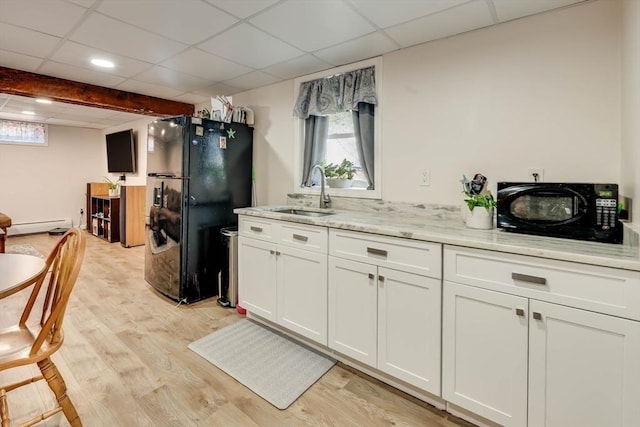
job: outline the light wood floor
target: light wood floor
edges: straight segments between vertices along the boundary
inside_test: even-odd
[[[189,305],[179,305],[155,293],[143,279],[144,247],[124,248],[118,243],[110,244],[88,234],[85,259],[79,280],[70,301],[64,326],[66,342],[53,359],[64,376],[72,399],[85,426],[155,426],[369,426],[471,426],[465,422],[377,381],[339,365],[335,366],[285,411],[278,410],[187,348],[189,343],[241,318],[234,310],[218,306],[214,298]],[[14,421],[24,421],[35,415],[51,398],[47,387],[41,382],[13,392],[8,397]],[[7,245],[30,243],[45,255],[59,237],[39,234],[35,235],[9,237]],[[0,327],[5,326],[20,303],[15,295],[0,303]],[[0,384],[8,382],[23,374],[24,370],[0,372]],[[52,427],[69,425],[60,414],[40,425]]]

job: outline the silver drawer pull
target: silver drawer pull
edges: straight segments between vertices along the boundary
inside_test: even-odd
[[[385,279],[384,276],[380,275],[378,277],[379,282],[384,282]]]
[[[251,226],[250,229],[252,231],[257,232],[261,232],[264,230],[260,227],[255,226]]]
[[[387,252],[388,251],[375,248],[367,247],[367,252],[368,254],[377,255],[385,257],[387,256]]]
[[[309,237],[301,235],[297,234],[293,234],[293,239],[302,241],[303,242],[307,242]]]
[[[512,279],[515,280],[522,281],[534,284],[542,285],[546,285],[546,278],[517,273],[512,272]]]
[[[372,273],[369,273],[368,276],[369,279],[374,279],[375,277],[376,276]]]
[[[536,320],[542,320],[542,316],[541,313],[537,312],[533,312],[533,318]]]
[[[525,312],[524,314],[524,309],[520,308],[516,308],[516,315],[520,316],[524,316]]]

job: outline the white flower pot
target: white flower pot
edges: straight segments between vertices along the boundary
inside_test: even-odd
[[[115,189],[108,189],[108,193],[110,197],[118,197],[120,194],[120,189],[119,187]]]
[[[326,181],[330,188],[348,188],[352,186],[352,180],[335,178],[327,178]]]
[[[492,229],[494,226],[494,208],[487,209],[482,207],[475,206],[473,210],[469,211],[466,216],[466,227],[474,229]]]

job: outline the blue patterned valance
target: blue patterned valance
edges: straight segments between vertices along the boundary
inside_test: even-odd
[[[375,86],[375,66],[352,71],[316,80],[305,82],[300,85],[300,92],[294,108],[294,113],[298,118],[306,119],[311,115],[322,116],[339,112],[358,110],[358,103],[362,102],[370,104],[377,105],[377,100]]]

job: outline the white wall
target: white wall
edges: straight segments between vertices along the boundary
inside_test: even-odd
[[[64,219],[72,219],[74,225],[78,225],[80,220],[80,210],[85,208],[86,181],[102,180],[106,167],[106,152],[104,138],[99,130],[72,127],[49,125],[48,147],[36,147],[21,145],[0,145],[0,210],[10,216],[15,224]]]
[[[392,201],[458,204],[461,199],[461,174],[485,173],[494,189],[498,180],[527,180],[527,167],[544,167],[546,181],[620,181],[621,39],[621,2],[601,0],[530,17],[383,55],[383,198]],[[255,152],[254,157],[258,174],[259,204],[281,203],[293,187],[292,166],[293,142],[292,107],[293,81],[234,95],[234,104],[250,106],[256,110]],[[432,170],[432,186],[420,188],[418,181],[423,168]]]
[[[622,59],[622,141],[621,183],[625,194],[633,199],[632,218],[634,224],[640,224],[640,172],[637,170],[640,164],[640,3],[636,0],[624,0]]]

